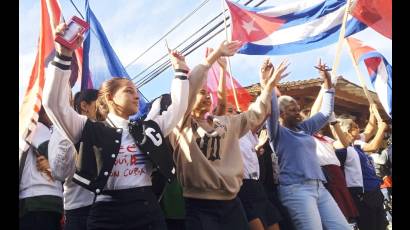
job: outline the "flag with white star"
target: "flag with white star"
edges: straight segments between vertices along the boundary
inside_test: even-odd
[[[245,44],[238,52],[243,54],[254,55],[283,55],[307,51],[318,48],[337,42],[346,5],[346,0],[303,0],[275,7],[274,6],[264,7],[248,7],[226,0],[225,0],[231,14],[232,34],[231,39],[241,41]],[[346,24],[346,37],[365,29],[367,26],[349,14]]]

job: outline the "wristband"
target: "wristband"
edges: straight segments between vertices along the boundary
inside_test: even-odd
[[[181,80],[186,80],[187,78],[188,70],[182,69],[176,69],[174,70],[175,78],[177,78]]]

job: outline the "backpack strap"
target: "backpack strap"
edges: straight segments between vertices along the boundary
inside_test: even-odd
[[[347,156],[347,148],[343,148],[341,149],[335,149],[335,151],[336,155],[340,162],[340,166],[344,174],[344,169],[345,163]]]

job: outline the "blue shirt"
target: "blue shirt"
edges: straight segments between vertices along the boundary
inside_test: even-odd
[[[318,179],[326,182],[326,180],[321,169],[316,152],[316,145],[312,135],[318,131],[327,123],[330,116],[333,111],[334,95],[334,89],[329,89],[324,93],[321,110],[311,118],[304,121],[297,125],[297,131],[294,131],[280,125],[278,121],[279,115],[279,108],[277,103],[277,99],[275,93],[272,97],[271,116],[268,118],[267,123],[268,132],[270,139],[270,144],[273,150],[274,149],[278,156],[280,170],[279,177],[279,183],[282,185],[298,184],[310,179]]]
[[[354,145],[354,148],[358,154],[360,159],[361,168],[362,168],[363,179],[363,183],[364,191],[372,191],[376,189],[376,188],[380,188],[382,181],[379,177],[377,177],[374,165],[372,160],[370,156],[364,153],[364,152],[360,146],[361,145]]]

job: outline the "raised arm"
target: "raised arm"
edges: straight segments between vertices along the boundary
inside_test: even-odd
[[[56,49],[56,55],[53,62],[49,66],[46,71],[46,78],[43,93],[43,105],[50,119],[56,127],[63,131],[68,138],[74,143],[78,142],[81,136],[82,130],[88,117],[80,115],[70,106],[69,97],[70,91],[69,84],[69,80],[71,72],[70,68],[73,50],[63,47],[59,43],[55,43]],[[61,24],[56,28],[57,34],[63,34],[67,28],[66,24]],[[79,47],[82,42],[83,38],[81,35],[78,39],[75,47]]]
[[[225,78],[227,62],[225,57],[220,57],[217,61],[220,67],[218,87],[217,95],[218,101],[215,113],[214,115],[221,116],[225,114],[226,112],[227,101],[226,96],[226,78]]]
[[[288,65],[284,60],[275,70],[269,59],[266,59],[262,65],[260,69],[260,80],[262,91],[261,89],[261,94],[254,103],[251,104],[248,111],[242,114],[242,125],[240,130],[241,136],[245,133],[250,129],[252,129],[259,125],[263,121],[270,110],[274,113],[274,108],[271,108],[271,102],[272,93],[275,87],[280,80],[285,76],[284,71],[287,69]],[[276,98],[276,95],[272,96]],[[267,119],[272,119],[271,117]],[[276,107],[277,110],[277,104]],[[273,107],[273,102],[272,106]]]
[[[315,114],[319,112],[321,107],[322,103],[323,96],[325,91],[323,85],[322,86],[311,108],[311,109],[309,117],[313,117]]]
[[[321,62],[319,59],[319,64],[315,68],[319,69],[320,76],[324,79],[323,88],[324,92],[320,111],[315,114],[312,111],[313,116],[307,120],[306,120],[298,126],[310,134],[313,134],[317,132],[327,123],[329,118],[333,111],[334,103],[334,88],[331,88],[332,86],[330,75],[327,70],[329,70],[325,64],[321,64]]]
[[[238,41],[233,41],[231,42],[223,41],[217,49],[211,52],[206,58],[203,64],[197,65],[189,74],[189,86],[188,103],[188,107],[184,117],[185,117],[191,113],[194,105],[196,96],[203,85],[206,81],[209,68],[221,57],[226,56],[230,56],[234,55],[237,50],[241,47],[241,43]]]
[[[280,113],[278,104],[277,99],[277,97],[274,93],[271,98],[271,113],[267,120],[266,125],[269,137],[271,144],[271,148],[274,149],[272,144],[276,142],[279,126],[279,115]]]
[[[349,147],[350,142],[346,134],[347,133],[344,133],[340,126],[339,122],[336,120],[335,115],[333,112],[329,121],[329,125],[333,136],[336,141],[334,143],[333,141],[333,146],[335,149],[346,148],[348,145]]]
[[[167,110],[160,115],[154,117],[153,120],[158,124],[162,131],[164,136],[168,135],[181,119],[186,111],[188,104],[188,99],[185,94],[185,93],[189,91],[189,82],[187,76],[189,69],[185,62],[184,56],[180,53],[176,51],[172,51],[169,56],[175,73],[175,77],[172,82],[171,89],[171,103]]]
[[[370,104],[369,109],[369,120],[367,124],[363,133],[363,134],[365,138],[365,142],[368,142],[373,136],[376,132],[376,119],[374,113],[374,109],[375,107],[377,111],[377,109],[376,104]]]
[[[378,123],[378,128],[375,136],[370,142],[366,143],[365,143],[361,146],[363,150],[363,151],[371,153],[377,151],[380,146],[382,142],[384,137],[384,133],[387,127],[387,125],[386,123],[382,121],[383,122]]]

